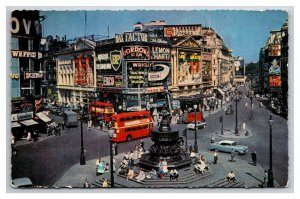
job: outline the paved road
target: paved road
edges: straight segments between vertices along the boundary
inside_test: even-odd
[[[26,176],[31,178],[35,184],[43,186],[52,186],[69,168],[75,164],[79,164],[80,148],[80,126],[77,128],[66,128],[62,135],[40,142],[19,146],[17,147],[18,151],[17,156],[12,159],[12,178],[22,177]],[[242,139],[236,138],[239,143],[249,146],[250,152],[255,149],[257,152],[259,165],[266,169],[269,167],[269,136],[268,121],[270,113],[267,109],[258,107],[258,103],[255,99],[253,109],[243,107],[246,99],[250,105],[250,99],[243,98],[238,105],[238,121],[246,123],[247,128],[251,129],[252,137]],[[287,120],[278,116],[273,116],[274,123],[273,132],[273,162],[274,178],[281,186],[285,186],[288,178],[288,139]],[[92,129],[86,132],[86,126],[84,123],[84,144],[86,151],[86,161],[109,155],[109,140],[107,132],[101,132],[96,129]],[[217,141],[223,138],[217,136],[217,132],[220,131],[221,126],[219,122],[219,117],[225,114],[223,110],[206,117],[207,125],[206,129],[201,129],[197,131],[197,139],[200,152],[207,152],[211,134],[215,135]],[[118,149],[120,153],[133,150],[135,145],[140,143],[140,139],[129,143],[124,143],[118,144]],[[224,129],[234,129],[235,125],[235,115],[224,115]],[[188,131],[188,143],[194,144],[194,131]],[[144,139],[146,149],[150,147],[152,142],[149,137]],[[179,129],[181,134],[186,125],[173,125],[173,127]],[[249,154],[239,157],[245,160],[250,160]],[[54,120],[60,120],[62,117],[55,117]],[[251,121],[249,118],[251,114],[254,116]]]

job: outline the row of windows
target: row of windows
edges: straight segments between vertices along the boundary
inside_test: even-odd
[[[20,38],[12,37],[11,40],[11,50],[23,50],[34,51],[34,44],[33,46],[34,42],[33,39],[24,38]]]
[[[142,125],[144,126],[139,126],[130,128],[126,128],[125,131],[125,132],[136,131],[137,130],[148,129],[148,125]]]
[[[137,115],[139,116],[134,116],[125,118],[121,118],[120,121],[121,122],[133,120],[147,118],[150,116],[148,115]]]

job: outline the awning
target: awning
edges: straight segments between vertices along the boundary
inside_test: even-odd
[[[26,120],[19,122],[22,123],[24,125],[29,126],[33,125],[38,124],[37,122],[31,119],[30,120]]]
[[[11,124],[11,128],[21,127],[21,125],[17,122],[12,122]]]
[[[48,116],[41,112],[40,112],[36,114],[42,121],[46,122],[46,123],[51,121],[51,117],[50,119]]]

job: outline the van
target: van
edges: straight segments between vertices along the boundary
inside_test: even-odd
[[[74,126],[78,126],[78,116],[76,112],[72,111],[65,111],[63,115],[64,119],[64,124],[65,122],[66,127]]]

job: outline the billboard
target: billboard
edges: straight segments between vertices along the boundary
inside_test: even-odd
[[[128,86],[130,88],[138,88],[138,86],[145,87],[143,88],[152,87],[156,87],[163,86],[165,82],[166,82],[170,83],[171,79],[170,74],[170,62],[148,62],[135,61],[131,62],[127,62]]]
[[[120,75],[115,76],[111,75],[104,75],[102,76],[98,75],[97,78],[97,86],[102,87],[113,87],[118,88],[122,87],[122,76]]]
[[[212,72],[210,71],[212,71],[211,67],[212,69],[212,54],[210,53],[202,52],[202,81],[204,82],[208,82],[212,81]]]
[[[148,46],[124,46],[122,49],[122,56],[124,60],[149,60],[150,58],[150,50]]]
[[[121,74],[122,57],[121,52],[120,50],[111,50],[113,51],[102,52],[98,54],[97,53],[96,68],[98,73],[105,74],[112,74],[110,75],[117,74]]]
[[[151,48],[151,60],[169,61],[170,61],[170,57],[171,51],[169,47],[153,46]]]
[[[271,44],[273,45],[269,45],[268,48],[269,52],[269,56],[281,56],[281,45],[277,44]]]
[[[178,50],[178,84],[180,85],[184,84],[199,83],[201,82],[201,52],[184,50]]]
[[[201,29],[202,31],[201,25],[178,25],[176,26],[165,26],[164,29],[164,37],[182,37],[193,36],[197,36],[201,35]]]
[[[269,74],[272,75],[280,75],[281,73],[281,69],[280,65],[279,65],[277,60],[275,58],[271,63],[271,65],[269,69]]]
[[[244,63],[244,59],[239,59],[234,61],[235,73],[235,77],[238,77],[243,78],[245,74],[244,71],[245,70]]]
[[[147,42],[147,33],[139,32],[127,32],[120,34],[116,34],[115,37],[115,43],[132,42]]]
[[[273,76],[269,76],[269,87],[281,87],[282,82],[281,80],[281,76],[277,75],[271,75]]]

